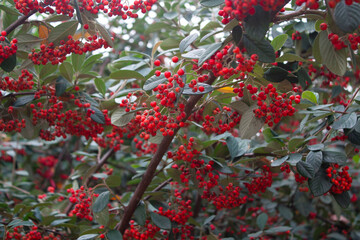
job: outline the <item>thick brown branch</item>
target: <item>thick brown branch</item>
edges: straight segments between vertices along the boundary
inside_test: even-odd
[[[177,132],[178,132],[179,128],[176,128],[174,132],[173,136],[168,136],[164,137],[162,141],[159,145],[159,147],[148,166],[146,171],[141,181],[138,185],[125,211],[124,215],[121,220],[116,227],[123,234],[128,226],[129,226],[129,222],[141,199],[144,193],[151,182],[155,172],[162,158],[168,149],[173,139]],[[192,110],[195,106],[197,102],[201,99],[203,95],[195,95],[190,97],[185,107],[185,111],[186,115],[182,121],[184,122],[188,119],[192,112]],[[211,73],[209,79],[206,83],[211,85],[215,81],[216,77]]]
[[[8,36],[8,34],[9,34],[19,26],[23,24],[28,18],[37,12],[37,10],[35,9],[31,11],[26,15],[24,15],[19,18],[5,29],[6,32]]]
[[[321,18],[325,18],[326,16],[326,12],[320,10],[316,10],[306,9],[306,7],[305,7],[301,9],[301,10],[287,14],[283,15],[278,15],[274,18],[273,22],[276,23],[278,23],[291,20],[306,14],[311,14],[320,16]]]

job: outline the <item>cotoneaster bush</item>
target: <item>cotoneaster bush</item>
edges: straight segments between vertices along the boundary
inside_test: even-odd
[[[360,79],[360,1],[342,0],[316,1],[203,0],[199,1],[139,0],[133,1],[109,0],[48,0],[42,1],[6,0],[1,3],[0,48],[0,237],[7,240],[74,239],[82,240],[99,239],[117,240],[122,239],[224,239],[360,239],[359,215]]]

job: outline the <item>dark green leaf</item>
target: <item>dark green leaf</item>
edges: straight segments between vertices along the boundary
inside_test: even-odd
[[[207,7],[214,7],[219,5],[224,4],[224,0],[201,0],[200,3],[202,6]]]
[[[129,70],[119,70],[110,74],[110,78],[119,80],[126,79],[134,79],[143,80],[146,78],[137,71]]]
[[[307,145],[307,148],[311,151],[318,151],[323,149],[324,148],[324,144],[317,144],[313,145]]]
[[[360,23],[360,4],[353,1],[351,5],[349,5],[345,3],[347,1],[341,1],[336,4],[336,5],[334,13],[334,20],[337,26],[343,31],[347,33],[353,33],[359,27]]]
[[[107,239],[110,240],[122,240],[123,238],[121,233],[117,230],[110,230],[106,235]]]
[[[237,46],[239,44],[242,38],[242,36],[243,32],[242,27],[238,26],[235,26],[232,31],[232,35],[234,40]]]
[[[60,65],[59,69],[62,76],[69,81],[72,82],[73,76],[73,71],[72,64],[69,62],[64,62]]]
[[[95,25],[97,30],[110,47],[114,47],[114,43],[110,34],[101,24],[97,23]]]
[[[337,163],[342,164],[346,162],[347,161],[347,157],[344,153],[337,151],[323,151],[323,159],[325,162],[332,163]]]
[[[136,221],[139,225],[143,226],[145,225],[146,217],[146,212],[145,205],[143,203],[139,203],[139,204],[136,209],[134,213],[134,217]]]
[[[298,153],[293,153],[295,154],[291,154],[290,153],[289,158],[287,161],[290,165],[295,166],[296,166],[297,163],[302,160],[302,155]]]
[[[233,137],[234,136],[230,136],[226,138],[227,147],[228,147],[232,160],[233,160],[236,158],[240,157],[244,154],[245,154],[249,147],[248,142],[248,141]]]
[[[151,219],[155,225],[162,229],[170,230],[171,228],[171,223],[170,219],[166,217],[153,212],[150,213]]]
[[[61,40],[67,40],[67,37],[70,35],[74,35],[78,25],[78,21],[67,21],[60,24],[53,29],[51,31],[48,37],[48,42],[50,42],[54,43],[55,46],[59,45]]]
[[[315,173],[316,173],[312,165],[306,162],[300,161],[296,164],[296,167],[298,171],[301,175],[310,179],[314,177]]]
[[[31,102],[35,99],[34,95],[25,95],[27,96],[18,97],[14,103],[13,106],[16,107],[20,107],[26,105],[26,104]]]
[[[335,98],[342,92],[343,88],[341,86],[337,85],[335,85],[334,87],[333,85],[331,97],[334,98]]]
[[[110,175],[106,180],[106,184],[110,187],[117,187],[121,185],[121,176],[117,175]]]
[[[195,34],[192,34],[186,37],[180,42],[179,47],[181,53],[183,53],[188,47],[189,46],[197,39],[199,35],[197,33],[193,33]]]
[[[251,39],[259,41],[263,40],[267,31],[268,31],[271,18],[271,14],[269,11],[265,11],[261,6],[255,6],[255,14],[253,15],[248,15],[245,19],[244,24],[246,33]]]
[[[303,89],[304,89],[312,83],[312,81],[307,71],[302,67],[297,71],[297,73],[296,74],[298,78],[299,82],[299,83]]]
[[[355,126],[357,120],[357,116],[356,113],[352,112],[354,113],[348,114],[343,115],[333,123],[332,128],[336,130],[346,128],[351,128]]]
[[[96,199],[92,207],[94,213],[96,213],[100,212],[106,207],[109,202],[110,192],[108,191],[104,191],[106,192],[102,192]]]
[[[293,218],[293,213],[291,209],[282,205],[281,204],[278,208],[281,215],[282,216],[287,220],[291,221],[290,220]]]
[[[49,225],[53,226],[56,226],[70,221],[72,219],[59,219],[57,220],[56,220],[50,223],[52,224]]]
[[[313,167],[314,171],[315,174],[319,169],[322,163],[323,157],[323,155],[321,151],[310,151],[306,158],[306,163],[308,163]]]
[[[265,213],[261,213],[256,219],[256,223],[258,227],[262,230],[265,228],[268,218],[268,215]]]
[[[272,82],[280,82],[284,80],[288,76],[289,72],[286,70],[280,67],[270,67],[264,74],[264,78],[269,81]]]
[[[4,70],[6,72],[10,72],[15,68],[17,61],[16,57],[16,53],[12,55],[6,59],[0,64],[0,68]]]
[[[94,121],[100,124],[105,124],[105,118],[103,112],[98,109],[98,108],[91,106],[90,109],[94,111],[94,113],[90,115],[90,118]]]
[[[273,227],[264,231],[266,232],[264,233],[269,234],[274,234],[288,231],[292,229],[291,227],[285,226],[279,226],[277,227]]]
[[[159,75],[161,76],[155,76],[155,75],[150,78],[144,83],[143,88],[146,91],[148,91],[153,89],[167,80],[167,79],[164,75],[164,74]]]
[[[345,74],[347,67],[347,59],[346,48],[344,48],[340,50],[335,50],[335,49],[331,42],[328,38],[328,35],[326,31],[321,31],[318,36],[319,38],[319,46],[322,62],[324,64],[328,67],[330,71],[338,75],[342,76]]]
[[[56,79],[55,89],[56,93],[55,91],[56,96],[61,96],[64,92],[65,94],[65,92],[67,88],[70,84],[64,77],[60,76]]]
[[[276,58],[274,49],[273,48],[269,42],[265,39],[260,40],[256,41],[251,39],[250,37],[245,34],[243,37],[244,45],[246,49],[246,50],[250,55],[254,54],[258,54],[259,61],[266,63],[270,63],[275,62]]]
[[[199,66],[201,65],[214,54],[216,53],[214,52],[217,52],[222,45],[222,43],[215,43],[207,47],[200,57],[199,58],[198,64]]]
[[[198,88],[196,92],[193,92],[193,88],[191,88],[186,84],[182,93],[182,94],[187,95],[199,95],[208,93],[212,91],[213,91],[213,87],[211,85],[204,83],[198,83],[197,85],[199,89],[199,86],[203,86],[204,87],[204,91],[200,92]]]
[[[332,185],[329,178],[328,178],[327,174],[323,168],[320,168],[320,169],[313,178],[308,180],[309,187],[314,196],[317,197],[322,195],[328,192],[330,189]]]
[[[336,194],[332,193],[333,196],[338,204],[343,208],[347,208],[349,205],[351,201],[350,199],[350,195],[348,191],[344,192],[340,194]]]

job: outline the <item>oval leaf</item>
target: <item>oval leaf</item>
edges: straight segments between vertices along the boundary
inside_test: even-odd
[[[107,205],[109,201],[110,193],[109,191],[104,191],[106,192],[102,192],[96,199],[92,207],[94,213],[97,213],[102,211]]]

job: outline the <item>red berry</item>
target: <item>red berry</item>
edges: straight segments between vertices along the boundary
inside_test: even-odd
[[[177,63],[179,59],[178,58],[177,56],[174,56],[172,59],[173,62],[176,63]]]
[[[155,60],[154,63],[155,66],[160,66],[161,63],[160,60]]]
[[[2,36],[6,36],[7,35],[6,31],[2,31],[1,34]]]
[[[89,25],[88,24],[84,24],[84,29],[86,29],[86,31],[89,27]]]
[[[80,87],[79,86],[75,86],[74,90],[75,88],[75,91],[79,91],[80,89]]]
[[[320,25],[320,29],[323,31],[325,31],[327,28],[328,27],[326,23],[321,23]]]

